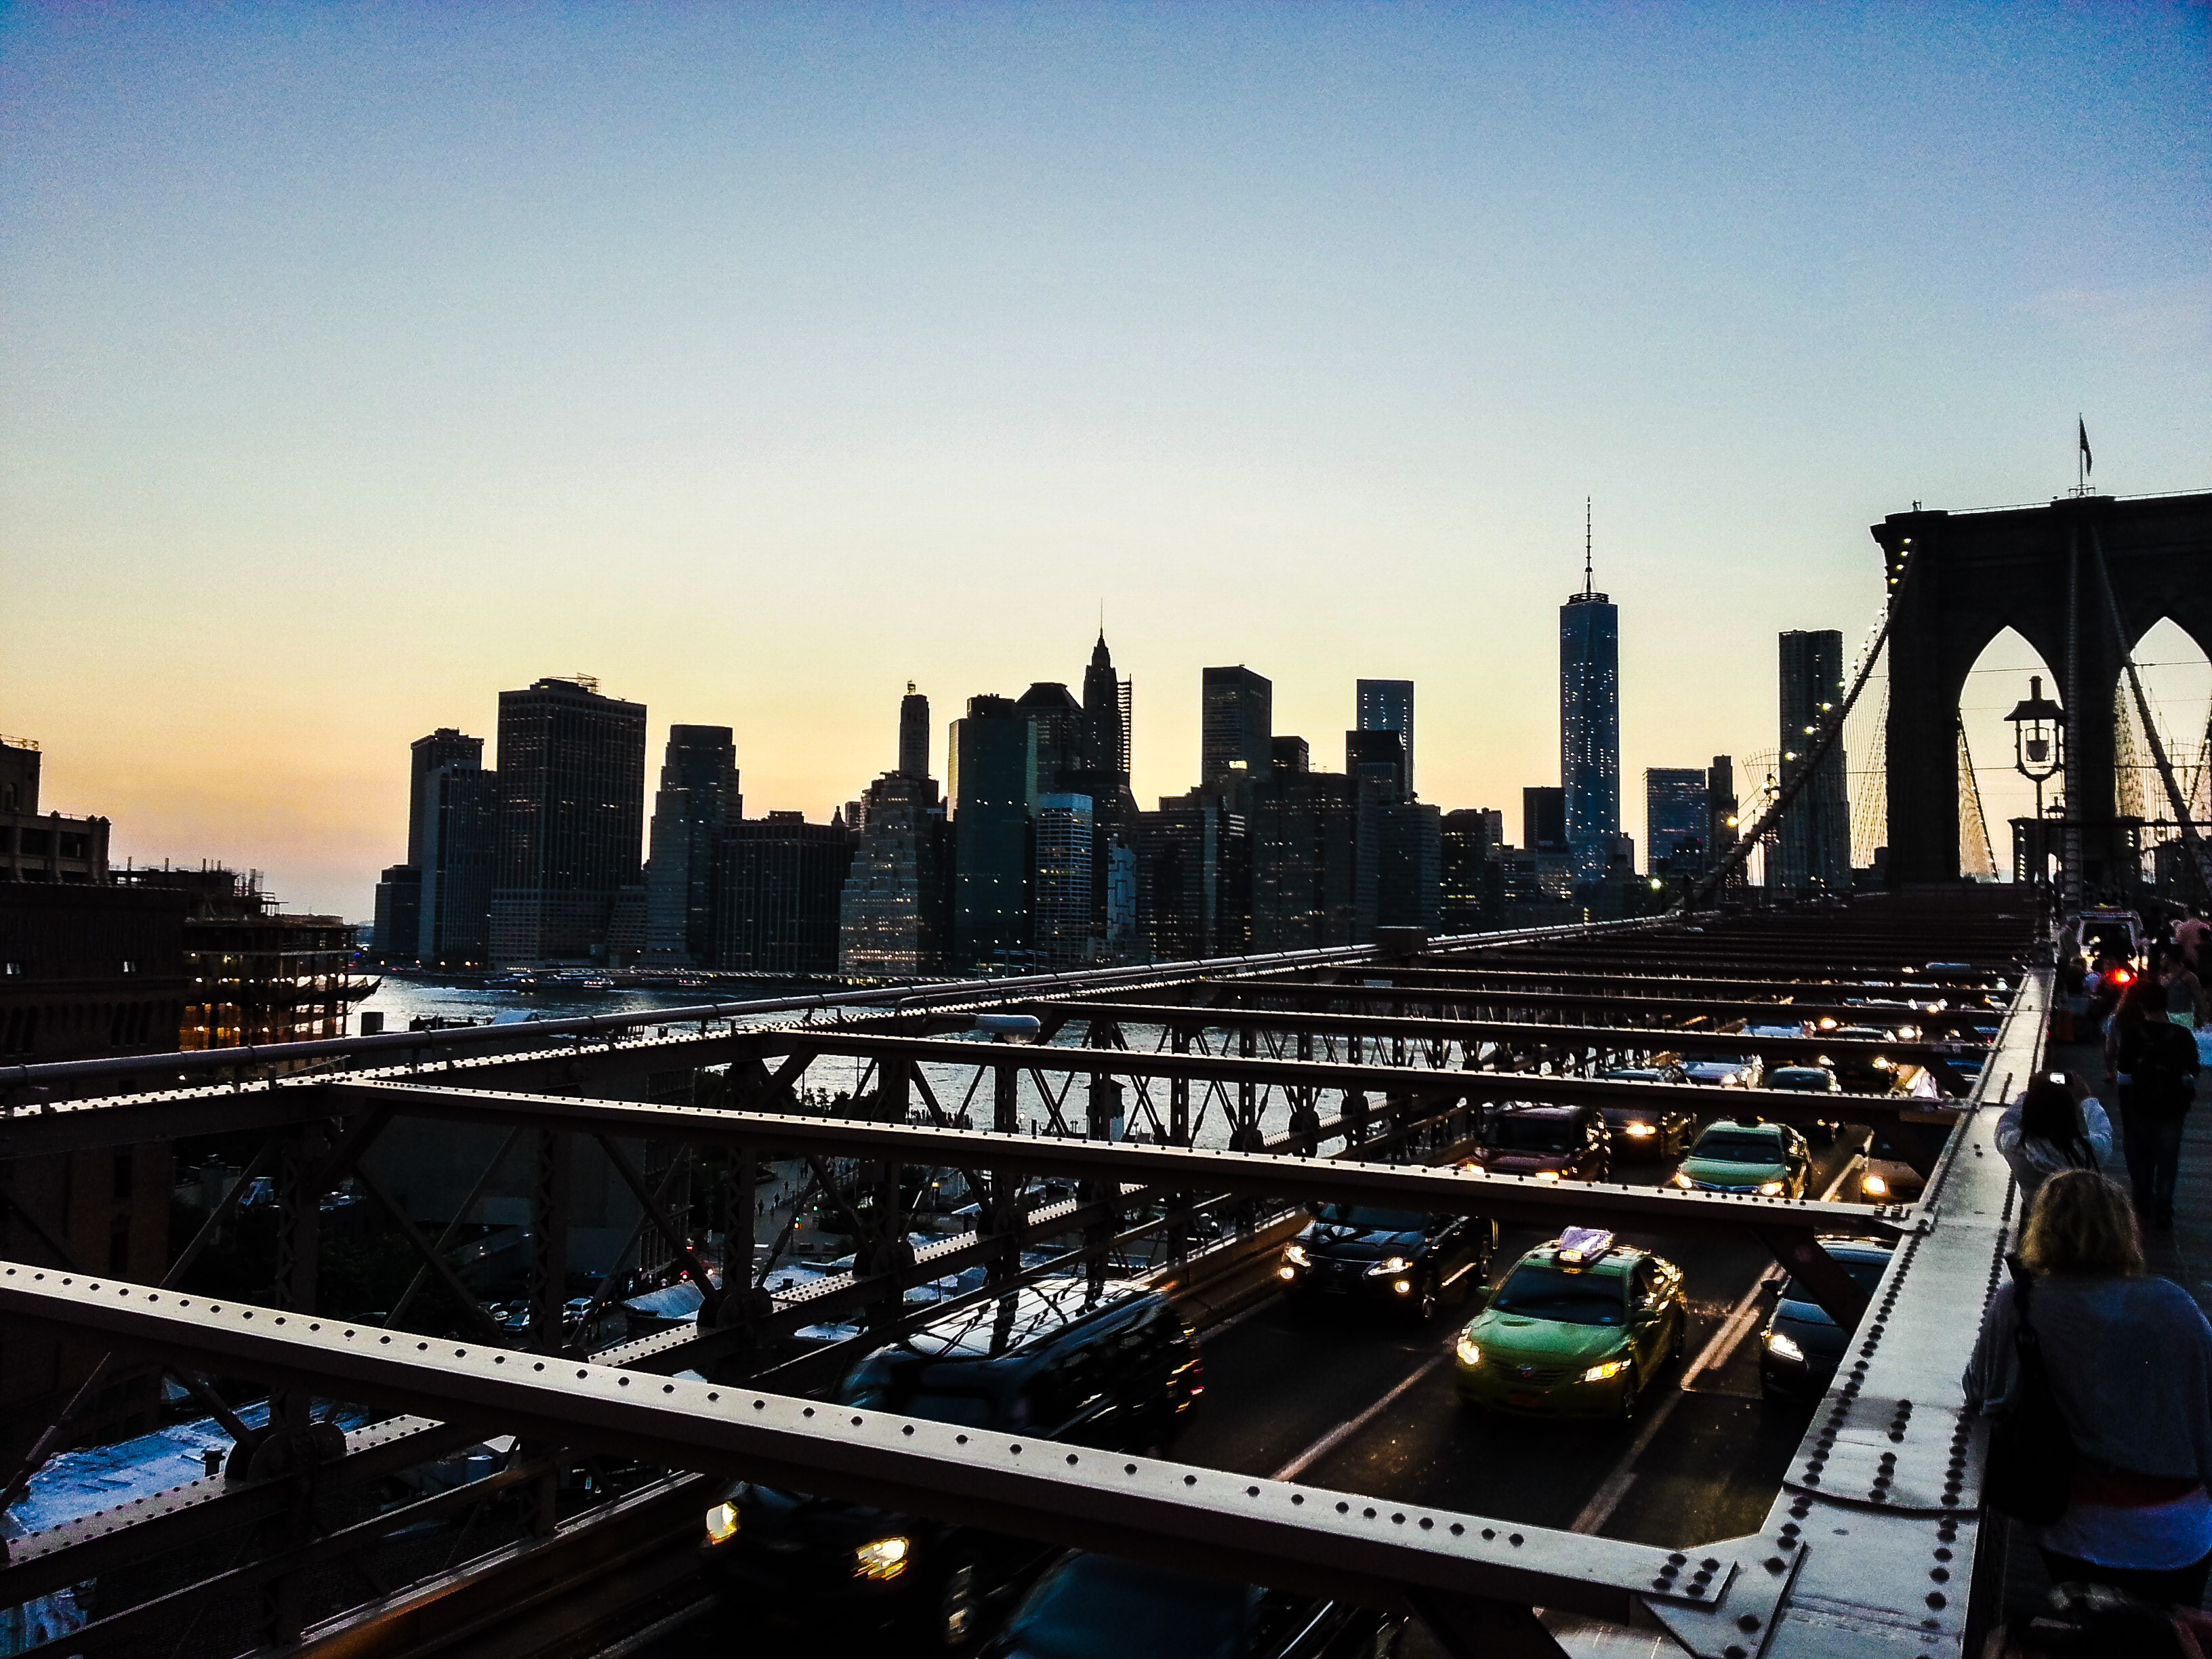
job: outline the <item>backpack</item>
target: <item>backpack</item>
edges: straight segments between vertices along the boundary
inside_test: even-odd
[[[2055,1523],[2069,1505],[2076,1455],[2073,1439],[2051,1389],[2037,1334],[2032,1323],[2033,1279],[2013,1255],[2006,1258],[2014,1288],[2015,1381],[2004,1409],[1996,1416],[1987,1446],[1982,1492],[1988,1507],[2032,1526]]]
[[[2138,1107],[2176,1116],[2186,1111],[2194,1102],[2200,1060],[2194,1033],[2168,1020],[2148,1021],[2138,1039],[2140,1046],[2131,1072],[2133,1097]]]

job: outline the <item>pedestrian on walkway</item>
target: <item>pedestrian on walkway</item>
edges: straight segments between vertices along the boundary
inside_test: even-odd
[[[2106,1045],[2108,1074],[2117,1086],[2126,1163],[2138,1214],[2152,1231],[2170,1231],[2173,1224],[2173,1201],[2185,1115],[2194,1099],[2199,1061],[2194,1035],[2179,1028],[2165,1018],[2163,989],[2154,981],[2138,978],[2128,987],[2109,1024]]]
[[[2023,1216],[2030,1212],[2039,1191],[2049,1178],[2064,1169],[2102,1170],[2112,1158],[2112,1133],[2109,1115],[2080,1077],[2069,1073],[2062,1082],[2055,1075],[2038,1077],[2001,1117],[1995,1135],[1996,1147],[2012,1170],[2021,1194]]]
[[[2208,921],[2203,909],[2197,909],[2175,925],[2173,931],[2174,940],[2192,969],[2202,978],[2212,962],[2208,960],[2208,945],[2212,945],[2212,921]]]
[[[2158,976],[2164,999],[2166,1014],[2171,1022],[2193,1032],[2201,1026],[2212,1024],[2212,1007],[2199,975],[2192,970],[2185,955],[2178,948],[2163,961]]]
[[[2051,1175],[2029,1217],[2014,1273],[2026,1282],[2002,1284],[1992,1301],[1964,1382],[1968,1404],[1994,1416],[2010,1407],[2018,1377],[2016,1335],[2022,1290],[2048,1381],[2075,1454],[2067,1508],[2036,1540],[2054,1583],[2106,1583],[2160,1607],[2200,1604],[2212,1562],[2212,1328],[2192,1298],[2173,1282],[2145,1275],[2138,1227],[2126,1194],[2115,1182],[2083,1169]]]

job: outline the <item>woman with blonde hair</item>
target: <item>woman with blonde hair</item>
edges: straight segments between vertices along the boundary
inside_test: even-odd
[[[2104,1583],[2160,1606],[2200,1604],[2212,1561],[2212,1324],[2179,1285],[2145,1274],[2138,1225],[2128,1190],[2092,1170],[2072,1168],[2052,1174],[2040,1187],[2010,1281],[1996,1291],[1964,1382],[1969,1403],[1994,1416],[2007,1409],[2018,1381],[2016,1336],[2024,1304],[2056,1403],[2075,1449],[2065,1510],[2040,1533],[2038,1542],[2054,1583]]]

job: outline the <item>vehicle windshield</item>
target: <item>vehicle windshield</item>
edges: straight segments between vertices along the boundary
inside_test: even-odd
[[[1558,1154],[1568,1152],[1574,1143],[1573,1126],[1565,1121],[1507,1117],[1492,1123],[1486,1135],[1488,1144],[1499,1149]]]
[[[1708,1134],[1698,1140],[1692,1156],[1702,1159],[1746,1164],[1771,1164],[1781,1162],[1783,1153],[1778,1143],[1771,1138],[1741,1134]]]
[[[1399,1233],[1419,1232],[1425,1227],[1427,1218],[1425,1213],[1352,1206],[1324,1205],[1319,1212],[1319,1220],[1326,1224],[1376,1231]]]
[[[1097,1556],[1079,1556],[1060,1565],[1041,1580],[1008,1623],[1006,1645],[1040,1659],[1126,1659],[1130,1653],[1142,1653],[1149,1659],[1230,1659],[1240,1648],[1248,1593],[1246,1587],[1216,1579],[1196,1577]]]
[[[1766,1076],[1766,1084],[1769,1088],[1788,1091],[1827,1092],[1828,1079],[1826,1073],[1813,1069],[1789,1068],[1769,1073]]]
[[[1729,1066],[1740,1066],[1745,1063],[1741,1055],[1717,1053],[1698,1053],[1686,1055],[1682,1062],[1686,1066],[1713,1065]]]
[[[1833,1258],[1857,1288],[1870,1295],[1876,1289],[1887,1265],[1887,1259],[1869,1260],[1838,1256]],[[1818,1298],[1794,1276],[1786,1284],[1781,1294],[1783,1299],[1800,1303],[1814,1303]]]
[[[1493,1296],[1490,1306],[1498,1310],[1556,1322],[1594,1326],[1620,1326],[1625,1320],[1623,1280],[1617,1276],[1571,1273],[1553,1267],[1530,1263],[1518,1267]]]

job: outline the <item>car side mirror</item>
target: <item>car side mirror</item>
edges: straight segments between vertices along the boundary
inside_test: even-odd
[[[1490,1304],[1492,1292],[1491,1287],[1486,1285],[1474,1286],[1468,1291],[1466,1304],[1471,1311],[1477,1313],[1486,1310]]]

